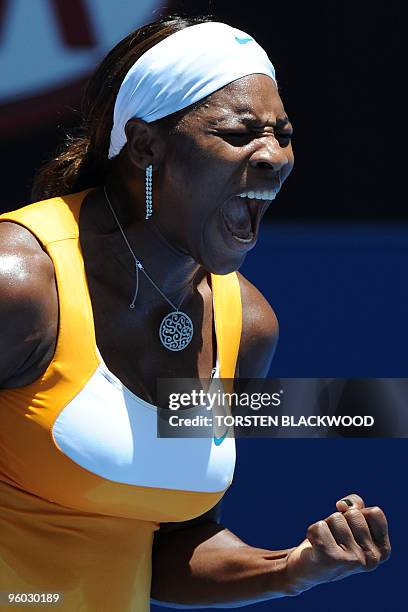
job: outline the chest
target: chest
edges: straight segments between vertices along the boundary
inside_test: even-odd
[[[164,347],[160,340],[159,331],[163,317],[172,312],[171,306],[159,295],[152,295],[152,288],[142,274],[139,274],[139,288],[137,302],[135,308],[131,309],[129,305],[134,294],[135,284],[134,270],[124,270],[114,256],[106,260],[106,264],[102,268],[100,260],[92,254],[91,241],[85,237],[81,239],[87,283],[92,306],[96,341],[98,349],[108,369],[132,392],[146,401],[156,404],[156,387],[158,378],[209,378],[216,365],[217,353],[212,294],[206,282],[193,287],[183,303],[182,309],[191,319],[193,326],[193,336],[189,345],[181,351],[171,351]]]

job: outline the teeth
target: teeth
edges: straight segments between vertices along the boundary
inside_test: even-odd
[[[255,191],[250,191],[239,194],[239,197],[244,198],[264,200],[272,200],[276,198],[277,192],[273,190],[259,190]]]

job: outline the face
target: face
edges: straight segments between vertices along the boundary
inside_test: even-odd
[[[256,244],[261,219],[291,171],[294,163],[291,141],[292,128],[285,112],[275,84],[269,77],[262,75],[251,75],[237,80],[211,95],[200,107],[185,114],[172,134],[165,136],[165,161],[158,171],[157,192],[158,203],[155,223],[172,244],[190,255],[210,272],[223,274],[239,269],[246,255]]]

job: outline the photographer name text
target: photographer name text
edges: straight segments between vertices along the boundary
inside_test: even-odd
[[[208,416],[198,415],[194,417],[184,417],[179,414],[173,414],[167,418],[169,425],[173,427],[210,427],[213,425],[229,427],[340,427],[372,427],[375,421],[373,417],[369,415],[362,415],[322,416],[314,415],[304,416],[282,415],[275,416],[267,415],[218,415]]]

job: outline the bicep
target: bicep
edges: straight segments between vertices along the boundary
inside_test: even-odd
[[[267,376],[276,350],[279,334],[278,320],[272,307],[259,290],[240,274],[238,273],[240,283],[243,314],[243,320],[241,340],[238,359],[237,378],[263,378]]]
[[[26,384],[32,381],[25,378],[25,372],[40,360],[54,330],[53,319],[57,299],[53,276],[52,262],[35,241],[34,237],[21,227],[5,222],[0,224],[0,386],[4,388]],[[19,381],[14,384],[14,379],[18,375]]]
[[[213,523],[220,524],[222,511],[222,499],[215,506],[205,513],[191,520],[180,522],[175,522],[161,523],[160,528],[155,534],[156,539],[160,538],[161,535],[200,525],[208,523]]]
[[[36,344],[36,340],[32,333],[29,323],[31,319],[30,309],[23,304],[17,304],[8,296],[2,295],[3,284],[0,278],[0,386],[4,386],[15,374],[19,370],[23,367],[26,361],[30,359],[30,354],[35,350]]]

